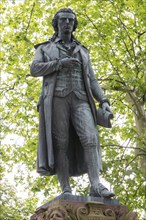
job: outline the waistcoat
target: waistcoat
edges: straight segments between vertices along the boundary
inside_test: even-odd
[[[64,97],[71,93],[72,92],[74,92],[78,98],[83,100],[87,100],[87,97],[84,82],[83,78],[82,63],[81,56],[79,50],[78,52],[74,54],[73,52],[75,48],[75,44],[74,42],[73,47],[69,48],[65,48],[62,44],[59,48],[59,53],[60,59],[64,58],[69,57],[77,58],[80,62],[80,64],[79,66],[75,66],[72,68],[64,68],[59,71],[57,75],[57,78],[55,87],[54,96],[63,97]]]

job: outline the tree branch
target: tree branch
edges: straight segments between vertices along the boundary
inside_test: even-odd
[[[133,54],[134,60],[133,60],[130,52],[124,40],[124,38],[122,38],[123,42],[128,53],[129,54],[132,61],[135,65],[137,71],[137,75],[138,77],[139,69],[139,68],[136,62],[137,62],[137,58],[135,53],[134,44],[135,39],[133,40],[130,35],[128,31],[127,27],[121,19],[119,16],[118,19],[122,25],[128,37],[131,42],[131,47]]]
[[[28,24],[26,28],[26,35],[27,37],[27,32],[29,28],[32,16],[34,9],[35,5],[35,1],[32,6],[32,9],[31,10],[29,19]]]
[[[141,32],[135,32],[139,35],[136,37],[139,38],[143,35],[146,34],[146,31],[142,31],[144,32],[139,33]]]
[[[133,190],[136,192],[133,194],[133,197],[135,197],[137,193],[137,192],[143,184],[143,182],[141,182],[137,188],[137,190]]]
[[[118,148],[127,149],[131,149],[135,150],[136,149],[144,152],[145,154],[146,152],[146,150],[142,149],[143,148],[134,147],[130,147],[119,145],[113,144],[109,144],[107,145],[101,145],[102,148],[107,147]]]
[[[15,82],[12,87],[8,87],[2,88],[0,90],[2,90],[1,94],[2,93],[6,93],[11,90],[15,90],[14,89],[16,85],[16,82]],[[6,89],[5,90],[5,88],[6,88]]]
[[[126,164],[125,171],[129,165],[139,156],[141,156],[146,155],[146,154],[142,154],[141,153],[137,154],[127,165]]]
[[[146,119],[144,113],[144,109],[142,108],[142,104],[136,95],[135,92],[127,91],[127,101],[131,102],[133,106],[133,107],[137,112],[139,116],[144,118],[145,121]]]

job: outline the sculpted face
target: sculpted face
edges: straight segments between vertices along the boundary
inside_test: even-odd
[[[64,13],[60,12],[58,15],[58,32],[60,33],[69,34],[67,33],[72,33],[73,31],[74,24],[75,20],[75,15],[71,13]]]
[[[64,220],[64,219],[62,215],[62,213],[57,210],[54,210],[51,214],[49,219],[52,220]]]

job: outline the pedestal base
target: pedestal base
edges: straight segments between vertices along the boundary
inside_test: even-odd
[[[38,208],[33,216],[31,216],[30,220],[138,220],[137,215],[137,214],[132,212],[128,212],[128,210],[126,206],[124,206],[120,205],[118,200],[114,199],[105,199],[98,197],[97,198],[93,197],[74,196],[72,195],[63,195],[59,196],[47,203]]]

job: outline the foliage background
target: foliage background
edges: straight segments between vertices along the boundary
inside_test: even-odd
[[[130,210],[137,211],[140,219],[146,219],[144,215],[145,202],[146,152],[146,113],[144,108],[146,100],[146,76],[144,71],[145,63],[145,47],[144,43],[145,35],[145,4],[144,0],[84,0],[77,1],[73,0],[65,0],[61,1],[57,0],[16,0],[2,0],[1,6],[2,20],[1,26],[2,32],[1,37],[2,41],[1,48],[1,92],[2,96],[1,107],[2,122],[1,137],[1,214],[0,219],[4,219],[27,220],[37,207],[60,193],[60,189],[56,177],[41,177],[35,173],[36,165],[36,152],[38,133],[38,114],[36,110],[36,106],[41,87],[41,79],[32,78],[29,72],[29,68],[35,51],[33,45],[48,40],[53,33],[51,22],[53,15],[61,8],[70,7],[77,13],[79,24],[74,36],[84,45],[90,50],[91,60],[96,76],[100,83],[105,93],[111,101],[111,108],[115,116],[112,129],[108,130],[100,127],[99,129],[104,171],[101,175],[106,181],[111,183],[115,192],[121,203],[128,206]],[[78,194],[87,195],[89,187],[87,178],[84,176],[77,178],[72,178],[71,183],[74,188],[74,193]]]

